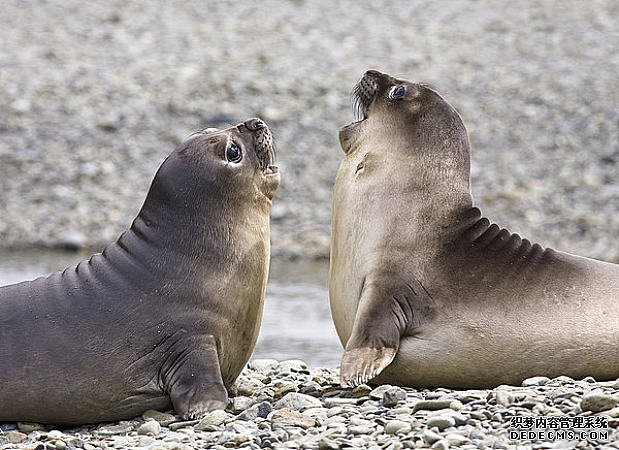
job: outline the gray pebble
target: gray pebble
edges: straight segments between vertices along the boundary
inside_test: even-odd
[[[547,384],[550,380],[548,377],[542,376],[535,376],[537,377],[533,377],[525,379],[521,384],[523,387],[540,386]]]
[[[612,409],[618,404],[618,398],[614,396],[606,394],[598,393],[591,393],[584,396],[580,403],[581,410],[585,411],[600,412]]]
[[[422,434],[423,437],[425,441],[429,444],[433,444],[438,441],[442,439],[441,435],[429,429],[425,429]]]
[[[406,400],[407,396],[405,390],[397,386],[393,386],[388,389],[384,391],[382,399],[383,405],[387,407],[391,407],[396,406],[398,402]]]
[[[300,411],[311,408],[321,407],[323,406],[322,402],[318,399],[314,397],[300,393],[292,392],[287,394],[282,398],[275,403],[274,409],[278,409],[287,408]]]
[[[410,431],[410,423],[399,420],[390,420],[385,424],[384,429],[385,433],[390,434],[395,434],[403,430],[407,430]]]
[[[155,420],[149,420],[144,423],[138,427],[137,432],[140,435],[156,435],[160,433],[161,427],[160,423]]]
[[[455,426],[455,420],[451,417],[439,415],[429,417],[426,423],[429,429],[435,427],[439,429],[439,430],[443,430],[449,427]]]
[[[422,400],[415,403],[413,407],[414,412],[421,410],[437,410],[442,409],[449,408],[453,410],[458,411],[462,408],[462,404],[460,401],[447,399],[448,400]]]

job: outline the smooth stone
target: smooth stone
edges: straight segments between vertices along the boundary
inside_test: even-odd
[[[619,390],[619,379],[617,379],[611,386],[612,390],[613,389]]]
[[[256,359],[249,362],[248,367],[251,369],[262,372],[266,372],[274,370],[278,368],[279,364],[278,360],[272,359]]]
[[[348,432],[349,434],[358,435],[367,435],[369,434],[374,430],[368,426],[362,425],[354,425],[348,427]]]
[[[67,449],[67,445],[64,441],[60,440],[58,440],[54,442],[54,447],[55,445],[56,450],[65,450]]]
[[[384,393],[385,392],[393,386],[389,385],[390,384],[386,384],[384,385],[378,386],[378,387],[374,389],[368,394],[370,398],[377,400],[382,400]]]
[[[186,421],[176,422],[171,424],[167,427],[172,431],[175,431],[184,428],[193,426],[200,422],[200,420],[188,420],[190,421]]]
[[[281,372],[297,372],[306,371],[308,368],[307,364],[304,361],[295,359],[290,359],[292,360],[287,360],[279,362],[279,367],[278,367]]]
[[[388,389],[384,391],[382,399],[384,406],[388,407],[397,406],[398,402],[406,400],[407,396],[405,390],[397,386],[393,386]]]
[[[362,395],[367,395],[372,391],[371,387],[365,384],[360,384],[362,385],[357,386],[351,391],[353,395],[357,396]]]
[[[455,420],[451,417],[438,415],[436,416],[429,417],[426,423],[428,428],[432,428],[435,427],[439,429],[439,430],[443,430],[447,428],[455,426]]]
[[[286,382],[281,382],[277,387],[273,394],[273,398],[275,399],[279,399],[283,397],[287,394],[292,392],[296,392],[298,390],[297,385],[297,384],[293,382],[289,382],[285,381]]]
[[[140,435],[151,435],[155,436],[160,433],[161,429],[160,423],[153,419],[152,419],[142,424],[138,427],[137,432]]]
[[[249,397],[257,395],[260,391],[265,386],[262,382],[252,378],[253,379],[243,379],[237,382],[236,387],[238,394],[242,396],[247,396]]]
[[[297,411],[286,408],[282,408],[273,412],[271,415],[271,422],[273,429],[285,429],[289,427],[299,427],[305,429],[312,427],[316,425],[316,420]]]
[[[48,439],[52,440],[57,439],[62,439],[66,437],[64,433],[59,430],[55,429],[50,431],[47,434]]]
[[[318,445],[318,449],[321,450],[338,450],[341,448],[339,444],[338,443],[328,439],[324,438],[323,438],[319,440]]]
[[[455,411],[459,411],[462,407],[462,403],[457,400],[453,400],[447,399],[445,400],[423,400],[416,402],[413,406],[413,412],[416,412],[420,410],[437,410],[449,408]]]
[[[10,444],[18,444],[24,441],[28,438],[28,435],[19,431],[13,430],[4,433],[4,436]]]
[[[133,431],[134,427],[129,424],[116,424],[118,425],[103,426],[95,430],[96,433],[105,436],[111,436],[115,435],[126,434]]]
[[[469,441],[470,440],[466,437],[460,434],[454,433],[450,433],[445,436],[445,438],[449,443],[450,445],[454,445],[458,446],[464,444],[464,443]]]
[[[215,410],[210,412],[195,425],[194,426],[194,430],[201,431],[211,427],[222,425],[228,418],[228,414],[223,410]]]
[[[583,397],[580,403],[580,408],[584,411],[590,411],[595,413],[613,409],[619,402],[618,398],[608,394],[596,393],[590,393]]]
[[[528,378],[522,381],[521,386],[524,387],[541,386],[546,384],[551,380],[547,377],[543,376],[538,376],[534,377]]]
[[[238,420],[248,421],[252,421],[259,417],[261,418],[265,418],[271,413],[273,408],[270,403],[266,402],[261,402],[250,407],[237,416]]]
[[[290,392],[282,398],[275,403],[274,409],[279,409],[286,408],[294,410],[301,411],[311,408],[323,407],[322,402],[318,399],[314,397],[304,394],[294,392]]]
[[[354,398],[344,398],[332,397],[328,397],[323,399],[324,405],[325,407],[330,408],[338,406],[347,405],[356,405],[358,399]]]
[[[515,398],[506,391],[502,389],[497,389],[495,392],[495,397],[497,405],[506,406],[508,406],[514,403]]]
[[[252,406],[256,402],[253,398],[245,396],[238,396],[232,398],[231,403],[231,408],[234,413],[240,413],[246,410]]]
[[[141,416],[145,419],[152,419],[156,421],[163,426],[167,426],[176,421],[177,420],[175,416],[169,413],[162,412],[154,410],[146,410]]]
[[[392,443],[384,450],[400,450],[404,448],[404,445],[400,442],[397,441]],[[369,447],[368,450],[372,449],[374,447]],[[380,447],[376,447],[379,449],[380,449]]]
[[[438,441],[442,439],[441,435],[429,429],[427,429],[423,431],[422,435],[424,439],[427,443],[431,445]]]
[[[408,428],[410,431],[410,423],[399,420],[390,420],[385,424],[384,429],[385,433],[393,435],[398,433],[399,431]]]
[[[432,444],[431,448],[441,450],[448,450],[449,448],[449,444],[447,440],[443,439],[442,439]]]
[[[35,431],[43,431],[46,429],[44,425],[39,423],[27,422],[17,422],[17,426],[18,430],[22,432],[27,434],[32,432]]]

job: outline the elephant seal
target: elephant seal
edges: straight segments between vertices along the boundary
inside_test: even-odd
[[[166,159],[155,176],[143,206],[127,232],[90,259],[51,276],[0,288],[0,421],[29,421],[60,424],[79,424],[132,418],[149,409],[166,410],[172,406],[184,419],[197,418],[211,410],[227,407],[227,389],[235,380],[251,354],[259,332],[269,264],[269,217],[272,198],[279,184],[279,170],[272,164],[273,150],[270,130],[257,118],[224,130],[207,129],[191,136]]]
[[[485,388],[503,384],[518,384],[531,375],[584,377],[590,375],[598,379],[619,378],[619,265],[579,257],[539,246],[488,221],[474,205],[470,189],[470,147],[466,129],[457,111],[428,86],[397,79],[376,71],[368,71],[352,91],[363,119],[340,130],[340,142],[345,154],[337,173],[334,187],[329,291],[332,316],[345,351],[341,363],[341,385],[354,386],[368,381],[418,387]]]

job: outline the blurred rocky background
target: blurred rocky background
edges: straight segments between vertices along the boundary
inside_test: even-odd
[[[126,228],[141,206],[156,168],[173,148],[197,128],[233,124],[256,115],[270,124],[278,144],[283,183],[274,203],[272,222],[273,254],[292,257],[327,257],[329,249],[331,187],[341,155],[337,139],[338,128],[352,120],[349,90],[366,69],[374,68],[410,79],[432,83],[460,112],[470,132],[473,149],[473,191],[478,204],[489,218],[542,244],[578,254],[619,262],[619,3],[614,0],[590,1],[314,1],[156,1],[140,2],[27,1],[3,0],[0,19],[0,247],[85,247],[99,250]]]

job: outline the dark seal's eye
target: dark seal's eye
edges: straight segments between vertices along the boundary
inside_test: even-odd
[[[227,148],[226,151],[226,158],[228,162],[237,163],[241,161],[243,156],[240,148],[236,143],[232,142],[231,142]]]
[[[392,88],[389,93],[389,98],[398,100],[403,98],[405,96],[406,92],[406,87],[403,85],[399,85]]]

